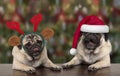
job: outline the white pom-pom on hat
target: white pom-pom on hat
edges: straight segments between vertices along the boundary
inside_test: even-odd
[[[70,54],[73,55],[75,55],[77,51],[76,50],[75,48],[71,48],[70,50]]]

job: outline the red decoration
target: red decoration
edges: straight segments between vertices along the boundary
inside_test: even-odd
[[[0,23],[3,24],[5,22],[4,17],[1,13],[0,15]]]
[[[16,0],[10,0],[11,5],[12,4],[15,4]]]
[[[33,16],[30,21],[31,21],[31,22],[34,26],[34,32],[36,32],[38,28],[39,23],[42,21],[42,15],[40,14],[36,14],[38,15]]]
[[[24,30],[23,32],[20,28],[20,23],[18,22],[12,21],[8,21],[6,24],[9,29],[15,30],[19,32],[20,34],[24,34]],[[40,14],[36,14],[38,15],[33,16],[30,21],[31,21],[31,22],[34,26],[34,32],[36,32],[38,28],[38,26],[42,19],[42,15]]]
[[[114,15],[118,15],[119,17],[120,13],[120,9],[119,9],[115,7],[113,7],[112,11]]]
[[[97,15],[99,17],[107,24],[109,23],[109,19],[106,15],[101,12],[103,11],[99,11]]]
[[[25,21],[24,17],[22,15],[19,11],[19,7],[18,9],[16,9],[14,13],[12,18],[10,19],[13,21],[19,21],[24,23]]]
[[[20,28],[20,26],[19,22],[10,21],[6,23],[7,27],[10,29],[18,31],[20,34],[24,34],[24,30],[23,32]]]
[[[56,13],[53,18],[54,18],[54,22],[57,22],[59,20],[63,20],[63,22],[66,18],[66,14],[61,7],[59,10],[60,11]]]
[[[99,5],[100,1],[101,0],[92,0],[93,4],[98,5]]]

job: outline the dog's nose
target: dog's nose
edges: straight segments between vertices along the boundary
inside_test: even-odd
[[[33,51],[35,51],[35,52],[40,50],[38,48],[34,48]]]
[[[88,44],[91,48],[94,44],[92,42],[89,42]]]

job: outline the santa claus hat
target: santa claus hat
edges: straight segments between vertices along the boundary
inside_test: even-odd
[[[108,33],[109,31],[109,27],[106,25],[105,24],[103,21],[96,16],[94,15],[90,16],[88,16],[83,19],[79,24],[77,28],[75,33],[74,34],[73,43],[72,44],[72,48],[70,49],[70,53],[71,55],[75,55],[77,51],[76,50],[78,42],[79,39],[81,35],[81,31],[84,32],[97,33]]]

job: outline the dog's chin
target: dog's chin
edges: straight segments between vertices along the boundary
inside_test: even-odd
[[[94,50],[90,50],[86,49],[85,51],[86,53],[90,53],[94,52]]]
[[[29,56],[31,56],[34,60],[38,60],[40,57],[41,52],[37,51],[36,53],[35,51],[31,50],[31,51],[29,51],[27,53]],[[32,52],[31,51],[32,51]],[[31,53],[30,53],[31,52]]]
[[[33,53],[32,57],[36,60],[40,58],[40,53],[38,52],[33,52]]]
[[[85,43],[85,47],[89,50],[94,50],[94,49],[96,45],[92,43],[93,44],[88,44],[90,43],[86,44]]]
[[[91,53],[94,52],[94,47],[86,47],[86,51],[87,53]]]
[[[40,54],[39,56],[34,56],[34,58],[33,56],[34,60],[38,60],[40,58]]]

